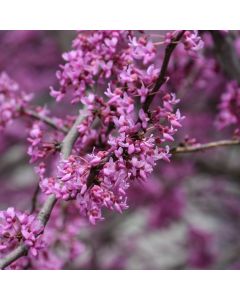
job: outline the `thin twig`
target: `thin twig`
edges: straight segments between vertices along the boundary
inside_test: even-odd
[[[66,159],[70,154],[73,146],[78,136],[78,132],[77,127],[82,121],[84,117],[85,116],[81,114],[76,120],[73,125],[65,137],[62,142],[61,153],[64,159]],[[57,199],[56,199],[55,195],[50,195],[46,200],[37,216],[37,218],[40,222],[43,227],[45,227],[48,221],[55,204],[56,204]],[[28,247],[23,243],[20,245],[11,252],[5,256],[6,257],[0,259],[0,269],[3,269],[21,257],[27,254],[28,250]]]
[[[166,75],[168,67],[169,62],[172,54],[175,48],[182,37],[185,31],[183,30],[177,34],[177,35],[167,47],[166,46],[165,53],[159,76],[153,89],[151,92],[151,93],[147,98],[143,105],[143,109],[146,113],[147,112],[156,94],[164,83],[165,83],[166,79]]]
[[[179,154],[183,153],[196,152],[219,147],[227,146],[240,145],[240,140],[221,140],[219,141],[211,142],[203,144],[188,145],[184,146],[179,146],[175,148],[174,147],[171,151],[172,154]]]
[[[33,118],[41,121],[53,128],[58,130],[64,133],[68,133],[68,128],[64,126],[63,127],[59,126],[50,118],[46,116],[44,116],[40,114],[33,110],[24,108],[23,110],[22,108],[22,112],[26,115]]]

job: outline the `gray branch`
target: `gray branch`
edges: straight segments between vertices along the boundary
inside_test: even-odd
[[[221,140],[219,141],[211,142],[203,144],[199,144],[180,146],[176,147],[171,150],[171,153],[174,154],[186,153],[195,152],[201,151],[213,148],[221,147],[226,146],[240,145],[240,140]]]
[[[56,122],[50,118],[37,113],[36,111],[29,109],[24,108],[22,111],[25,115],[33,118],[37,120],[39,120],[43,122],[49,126],[60,131],[67,134],[68,130],[65,126],[61,127],[56,124]]]

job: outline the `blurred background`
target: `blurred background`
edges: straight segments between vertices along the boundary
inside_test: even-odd
[[[195,153],[173,155],[170,163],[160,162],[149,180],[143,184],[136,183],[129,190],[129,209],[121,215],[109,212],[105,214],[105,221],[95,226],[85,225],[80,228],[77,238],[82,244],[82,251],[75,261],[66,261],[64,268],[70,269],[240,269],[240,187],[239,183],[240,171],[239,146],[235,146]],[[171,79],[167,87],[181,99],[181,111],[186,118],[176,140],[176,145],[187,139],[195,139],[201,143],[223,139],[232,137],[232,128],[219,130],[217,126],[218,108],[221,98],[231,77],[219,60],[218,45],[209,32],[200,32],[205,43],[205,48],[199,57],[185,56],[181,47],[177,47],[170,66]],[[22,86],[25,91],[34,93],[35,104],[46,105],[58,113],[68,113],[68,106],[62,103],[55,108],[55,102],[49,95],[49,86],[57,86],[55,74],[62,61],[62,53],[69,50],[76,33],[72,31],[1,31],[0,36],[0,70],[5,71]],[[27,131],[21,121],[17,120],[0,135],[0,210],[12,206],[27,211],[31,205],[31,196],[36,189],[38,181],[26,152],[27,146],[26,140]],[[240,61],[240,39],[237,32],[231,32],[233,47]],[[156,43],[161,31],[151,32]]]

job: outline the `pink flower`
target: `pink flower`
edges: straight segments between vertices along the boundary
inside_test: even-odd
[[[147,88],[142,85],[142,87],[136,91],[138,91],[138,93],[139,97],[140,95],[140,99],[141,103],[144,103],[146,99],[146,95],[147,96],[149,92],[148,88]]]
[[[147,116],[147,114],[142,110],[144,109],[140,109],[139,113],[139,117],[142,122],[142,126],[145,130],[147,128],[149,119]]]
[[[198,34],[198,31],[194,30],[196,31],[186,31],[184,34],[184,39],[183,43],[186,50],[197,51],[203,48],[204,47],[204,43],[201,38]]]

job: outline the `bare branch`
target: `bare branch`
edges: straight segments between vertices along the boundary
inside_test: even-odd
[[[70,154],[73,146],[78,136],[78,132],[77,128],[80,123],[82,122],[85,117],[84,113],[85,111],[86,110],[82,110],[81,113],[74,123],[70,130],[68,132],[68,134],[67,134],[62,142],[61,147],[61,152],[63,156],[64,159],[66,159]]]
[[[63,132],[64,133],[68,133],[68,131],[67,127],[61,127],[56,124],[56,122],[55,122],[50,118],[37,113],[36,111],[29,109],[24,108],[23,110],[22,108],[22,112],[26,115],[33,118],[41,121],[53,128]]]
[[[221,140],[219,141],[211,142],[203,144],[196,144],[192,145],[180,146],[177,147],[172,149],[171,152],[173,154],[179,154],[183,153],[196,152],[205,150],[213,148],[227,146],[240,145],[240,140]]]
[[[178,43],[182,37],[185,31],[183,30],[178,33],[178,34],[166,48],[165,51],[165,53],[159,76],[153,89],[151,92],[151,93],[147,98],[143,105],[143,109],[146,113],[147,112],[156,94],[164,83],[165,83],[166,79],[166,75],[168,67],[169,62],[172,54]]]

